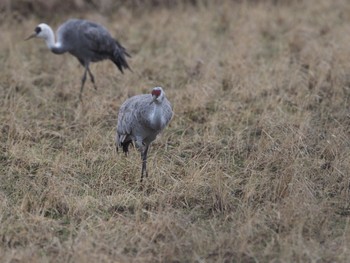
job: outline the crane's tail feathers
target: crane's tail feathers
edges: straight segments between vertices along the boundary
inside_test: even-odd
[[[128,57],[130,58],[131,56],[121,44],[116,40],[115,39],[116,47],[113,56],[112,60],[121,72],[122,73],[124,73],[124,69],[129,69],[132,73],[132,71],[127,62],[126,57]]]
[[[117,135],[116,140],[116,150],[118,153],[119,148],[123,148],[122,149],[126,156],[127,156],[128,152],[129,145],[132,144],[133,146],[133,141],[129,139],[127,140],[126,141],[127,137],[126,135]]]
[[[129,151],[128,148],[131,143],[132,145],[132,140],[124,142],[123,142],[119,145],[122,147],[123,151],[127,157]]]

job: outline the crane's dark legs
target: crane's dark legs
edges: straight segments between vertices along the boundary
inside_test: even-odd
[[[82,94],[84,86],[86,79],[86,78],[88,67],[85,66],[85,70],[83,76],[82,75],[81,85],[79,97],[82,102]]]
[[[87,69],[87,70],[89,74],[91,81],[92,82],[95,89],[96,90],[97,90],[97,86],[96,86],[94,77],[89,68],[88,66]]]
[[[86,80],[87,74],[88,73],[95,89],[96,90],[97,90],[97,86],[96,86],[94,77],[89,68],[89,63],[85,63],[85,65],[83,61],[79,60],[82,65],[83,65],[85,69],[84,73],[82,77],[81,84],[80,94],[79,97],[81,101],[82,99],[82,94]]]
[[[146,168],[147,158],[148,146],[149,145],[145,146],[144,151],[141,151],[142,164],[141,181],[142,182],[144,176],[147,177],[148,177],[147,166]]]

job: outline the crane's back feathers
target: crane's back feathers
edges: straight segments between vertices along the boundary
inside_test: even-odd
[[[84,67],[86,63],[100,61],[105,59],[109,59],[113,61],[121,72],[123,73],[123,69],[130,69],[125,57],[130,57],[130,56],[124,47],[110,35],[106,28],[100,25],[86,20],[74,19],[70,19],[60,26],[57,31],[57,38],[60,43],[65,46],[68,52],[77,57]]]

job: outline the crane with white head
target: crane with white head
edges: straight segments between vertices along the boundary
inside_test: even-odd
[[[119,147],[121,147],[126,156],[128,153],[128,147],[132,142],[141,153],[142,164],[141,179],[141,183],[144,176],[148,176],[146,165],[147,163],[147,156],[149,145],[155,140],[157,135],[166,127],[172,118],[173,114],[172,106],[166,97],[162,87],[156,87],[152,89],[151,94],[145,94],[133,96],[125,101],[120,108],[118,118],[116,140],[116,146],[117,152]]]
[[[123,74],[125,68],[131,70],[125,58],[130,56],[124,47],[115,39],[111,36],[107,29],[100,25],[86,20],[78,19],[69,19],[58,28],[57,33],[57,40],[55,43],[55,36],[51,27],[44,23],[39,24],[34,31],[26,40],[36,37],[41,38],[45,40],[48,48],[55,54],[61,54],[68,52],[76,57],[85,70],[81,80],[80,99],[82,98],[82,94],[87,74],[88,73],[91,81],[96,89],[94,77],[89,68],[90,62],[96,62],[107,59],[112,61]]]

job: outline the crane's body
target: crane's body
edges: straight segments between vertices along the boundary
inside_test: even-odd
[[[90,78],[96,89],[94,78],[89,68],[90,62],[96,62],[107,59],[111,60],[118,68],[122,73],[125,68],[131,70],[125,58],[130,56],[124,47],[116,40],[111,36],[107,29],[100,25],[86,20],[78,19],[70,19],[60,26],[57,31],[57,42],[55,42],[55,36],[51,27],[44,23],[40,24],[35,28],[35,32],[28,39],[35,37],[42,38],[45,40],[48,47],[54,54],[61,54],[68,52],[77,58],[80,63],[85,69],[82,79],[80,94],[81,97],[86,79],[86,74],[89,73]]]
[[[150,143],[155,140],[157,135],[168,125],[173,115],[171,104],[167,99],[163,90],[161,87],[155,87],[150,94],[144,94],[135,96],[128,99],[123,103],[119,111],[118,118],[116,141],[117,151],[119,147],[123,147],[123,151],[127,156],[129,145],[133,142],[141,153],[142,163],[141,180],[142,182],[143,177],[147,175],[146,162],[147,164],[147,154]]]

